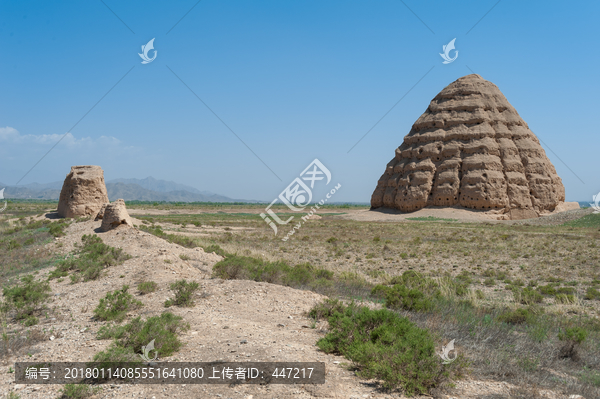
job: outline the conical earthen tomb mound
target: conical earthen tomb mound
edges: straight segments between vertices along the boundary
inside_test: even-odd
[[[386,207],[408,212],[416,211],[428,206],[459,206],[480,210],[496,210],[500,213],[508,213],[511,219],[535,217],[554,210],[565,198],[565,189],[554,167],[547,157],[537,138],[497,86],[475,74],[471,74],[455,81],[442,90],[431,102],[428,108],[416,121],[379,180],[371,199],[372,208]]]

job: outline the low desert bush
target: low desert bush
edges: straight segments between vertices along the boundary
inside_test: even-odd
[[[144,295],[156,291],[158,287],[158,283],[151,281],[144,281],[146,282],[142,282],[138,283],[137,287],[141,294]]]
[[[585,328],[579,327],[569,327],[563,331],[559,332],[558,337],[561,342],[562,340],[564,344],[559,353],[559,357],[564,358],[569,358],[576,361],[579,359],[578,351],[579,347],[586,339],[589,333]]]
[[[118,344],[113,343],[103,351],[97,353],[93,358],[94,366],[100,368],[108,369],[110,368],[114,369],[117,368],[134,366],[137,364],[141,365],[142,361],[139,354],[135,353],[132,348],[119,346]]]
[[[59,395],[58,399],[85,399],[97,393],[102,388],[98,387],[93,387],[89,385],[83,384],[67,384],[59,391],[60,397]]]
[[[393,285],[405,285],[407,288],[416,289],[425,293],[428,295],[437,295],[439,292],[439,284],[434,280],[423,275],[423,274],[413,271],[406,271],[400,276],[395,276],[389,280],[388,284]]]
[[[527,322],[527,321],[532,319],[533,315],[531,312],[523,308],[518,308],[520,309],[510,310],[508,309],[502,312],[497,316],[497,321],[509,324],[522,324]]]
[[[568,294],[558,293],[560,294],[556,294],[555,298],[555,302],[558,304],[572,304],[576,302],[576,299],[574,295]]]
[[[144,321],[139,317],[133,319],[128,323],[122,326],[116,325],[110,325],[101,327],[98,332],[97,339],[114,339],[115,341],[110,348],[103,352],[99,352],[94,358],[94,361],[127,361],[125,360],[111,360],[114,359],[127,359],[132,358],[131,354],[142,353],[142,347],[154,340],[154,347],[158,356],[163,357],[168,356],[179,350],[182,344],[178,338],[178,333],[189,330],[189,324],[184,322],[182,318],[169,312],[165,312],[159,316],[153,316]]]
[[[232,255],[228,255],[225,259],[217,263],[213,268],[213,276],[225,279],[244,279],[284,285],[299,288],[309,287],[310,289],[327,286],[326,281],[333,279],[333,273],[324,269],[317,268],[308,263],[299,264],[293,267],[282,261],[274,262],[270,262],[251,257]]]
[[[206,253],[213,253],[213,252],[218,255],[225,257],[227,255],[226,253],[219,245],[215,244],[212,244],[204,247],[203,248]]]
[[[57,221],[59,222],[54,222],[47,225],[49,234],[55,237],[61,237],[66,235],[65,231],[64,233],[64,228],[68,226],[70,222],[62,221]]]
[[[589,287],[586,292],[585,299],[590,300],[595,300],[593,299],[600,300],[600,291],[595,287]]]
[[[490,286],[494,286],[496,283],[495,279],[492,277],[488,277],[490,278],[486,278],[483,283],[484,285],[489,287]]]
[[[124,285],[120,290],[116,290],[112,292],[108,292],[104,298],[101,298],[98,305],[94,311],[94,314],[98,319],[106,321],[116,321],[121,322],[125,317],[128,311],[144,306],[141,301],[135,299],[128,291],[129,287],[128,285]]]
[[[543,295],[537,291],[529,287],[526,287],[522,289],[515,287],[513,290],[513,294],[516,301],[522,304],[531,305],[531,304],[540,303],[543,301]]]
[[[174,306],[172,305],[183,307],[190,307],[194,305],[194,299],[193,297],[195,293],[199,288],[199,284],[196,282],[188,282],[184,279],[171,284],[170,285],[170,289],[174,291],[175,298],[169,299],[164,303],[165,308],[166,307]]]
[[[321,319],[327,319],[337,312],[341,313],[345,310],[346,306],[340,300],[328,298],[321,302],[315,305],[308,313],[309,317],[310,317],[316,320]]]
[[[3,292],[5,302],[2,305],[5,311],[15,310],[15,319],[20,320],[25,319],[28,326],[37,324],[37,319],[33,314],[42,308],[45,300],[50,296],[51,290],[48,281],[36,281],[32,273],[21,278],[19,283],[11,287],[4,287]]]
[[[121,264],[131,257],[120,248],[114,248],[107,245],[102,242],[101,238],[95,235],[84,235],[82,238],[82,245],[79,250],[77,256],[72,256],[58,263],[56,269],[49,274],[49,279],[67,276],[70,272],[72,273],[70,277],[73,283],[98,279],[105,268],[112,266]]]
[[[325,308],[333,306],[337,309],[327,318],[330,332],[316,343],[323,352],[340,354],[353,361],[359,370],[358,374],[364,378],[380,380],[385,389],[402,389],[407,395],[425,394],[448,379],[460,376],[466,364],[462,358],[448,365],[444,365],[436,354],[434,340],[427,330],[419,328],[407,319],[387,309],[371,310],[367,307],[360,307],[353,304],[341,308],[336,304],[329,303]],[[313,309],[317,313],[322,311]]]
[[[378,285],[374,287],[371,293],[374,296],[384,297],[385,301],[385,307],[396,310],[401,309],[412,311],[430,311],[433,307],[433,303],[422,291],[413,288],[409,288],[404,285],[396,284],[395,286],[389,287],[382,285]]]

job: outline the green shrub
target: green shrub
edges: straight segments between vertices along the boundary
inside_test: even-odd
[[[169,288],[175,292],[175,298],[165,301],[165,307],[169,307],[174,305],[182,307],[189,307],[194,305],[194,300],[193,296],[195,292],[199,289],[199,284],[196,282],[188,282],[184,279],[171,284]]]
[[[130,354],[142,353],[142,346],[146,345],[154,339],[154,347],[160,357],[168,356],[179,350],[182,345],[177,336],[178,333],[189,329],[189,324],[182,321],[182,317],[173,314],[168,311],[158,316],[151,317],[145,321],[141,320],[141,316],[133,319],[127,324],[122,326],[104,326],[100,328],[97,335],[98,339],[107,339],[111,338],[115,339],[112,349],[99,353],[94,357],[94,361],[112,361],[109,359],[122,357],[123,359],[127,359],[131,358]]]
[[[487,269],[482,273],[483,277],[492,278],[496,276],[496,273],[494,269]]]
[[[300,288],[306,287],[315,288],[326,286],[326,280],[333,280],[333,272],[317,268],[308,263],[301,264],[291,267],[286,263],[281,261],[273,262],[264,261],[260,259],[249,257],[233,255],[228,255],[226,258],[216,264],[213,268],[213,276],[225,279],[244,279],[284,285]]]
[[[567,328],[563,331],[561,331],[558,335],[559,340],[564,341],[571,341],[577,343],[575,344],[580,344],[584,342],[587,337],[589,333],[585,328],[579,327],[570,327],[572,328]]]
[[[151,281],[144,281],[146,282],[142,282],[138,283],[137,287],[140,292],[144,295],[156,291],[158,287],[158,283]]]
[[[100,299],[99,303],[94,312],[96,317],[101,320],[110,321],[114,320],[120,322],[124,319],[128,311],[143,306],[142,302],[133,298],[133,296],[127,292],[129,288],[129,285],[124,285],[120,290],[116,290],[113,292],[108,292],[104,298]]]
[[[578,351],[579,346],[584,342],[587,337],[589,333],[585,328],[581,327],[569,327],[563,331],[559,332],[558,336],[559,340],[565,342],[559,353],[559,357],[564,358],[570,358],[576,361],[579,360]]]
[[[576,289],[572,287],[560,287],[556,289],[556,293],[559,294],[574,295],[576,291]]]
[[[414,271],[406,271],[400,276],[394,276],[389,282],[390,285],[404,285],[412,289],[416,289],[422,291],[427,294],[433,296],[439,294],[439,289],[438,285],[434,280]]]
[[[529,320],[533,317],[532,313],[527,310],[528,309],[521,308],[514,310],[506,310],[500,313],[497,317],[497,321],[511,324],[523,324]]]
[[[555,288],[556,286],[553,284],[547,284],[549,285],[540,286],[536,289],[543,295],[549,296],[553,296],[556,295],[557,292]]]
[[[558,304],[572,304],[576,302],[576,300],[574,295],[566,294],[556,294],[555,298],[555,302]]]
[[[67,276],[69,272],[73,272],[70,277],[73,283],[98,279],[104,268],[121,264],[126,260],[132,257],[122,251],[122,249],[110,247],[102,242],[101,238],[95,235],[84,235],[82,238],[82,246],[78,252],[78,257],[72,256],[58,263],[56,269],[49,274],[49,279]]]
[[[378,285],[370,292],[374,296],[384,296],[385,300],[385,307],[392,309],[402,309],[412,311],[427,311],[433,309],[433,304],[431,300],[425,296],[423,292],[417,289],[409,288],[404,285],[397,284],[389,288],[388,286]]]
[[[49,228],[49,232],[52,236],[57,237],[65,236],[67,234],[64,232],[64,228],[68,226],[69,223],[64,221],[58,221],[60,222],[55,222],[51,223],[48,227]]]
[[[543,300],[543,296],[537,291],[529,287],[525,287],[525,288],[521,290],[518,288],[514,288],[513,292],[515,299],[521,303],[529,305],[536,303],[541,303]]]
[[[443,365],[435,352],[435,344],[429,332],[416,326],[408,320],[389,310],[373,310],[351,304],[341,312],[334,312],[328,319],[330,332],[316,344],[323,352],[340,354],[353,361],[359,369],[359,375],[365,378],[373,378],[381,380],[385,389],[401,388],[407,395],[424,394],[438,386],[446,379],[455,374],[459,374],[464,362],[456,361],[448,365]]]
[[[36,317],[32,315],[28,316],[24,319],[23,325],[28,327],[36,325],[39,323],[39,319]]]
[[[93,358],[94,366],[100,368],[106,369],[110,368],[114,369],[117,368],[134,366],[142,363],[141,357],[136,353],[135,353],[131,347],[123,347],[113,342],[110,346],[103,351],[97,353]]]
[[[491,277],[487,278],[486,278],[483,283],[486,286],[494,286],[496,283],[495,279]]]
[[[3,307],[7,310],[14,310],[16,313],[15,317],[17,320],[24,319],[30,319],[29,323],[33,322],[35,318],[31,318],[36,311],[43,307],[43,303],[50,295],[51,290],[48,281],[35,281],[33,273],[20,278],[21,283],[11,287],[7,287],[3,288],[3,293],[5,300]]]
[[[589,287],[586,292],[585,299],[590,300],[597,299],[595,300],[600,300],[600,291],[595,287]]]
[[[83,384],[66,384],[59,392],[60,394],[59,399],[85,399],[97,393],[102,388],[98,387],[93,387],[89,385]]]
[[[206,253],[210,253],[214,252],[216,254],[224,257],[228,255],[226,253],[219,245],[215,244],[210,245],[206,246],[203,248]]]
[[[317,304],[308,312],[308,316],[316,320],[323,319],[327,319],[337,312],[343,312],[346,307],[340,300],[327,298],[324,301]]]
[[[333,272],[322,269],[318,269],[309,263],[303,263],[287,269],[285,275],[282,279],[283,285],[295,287],[305,286],[316,279],[322,278],[329,279],[333,279]]]

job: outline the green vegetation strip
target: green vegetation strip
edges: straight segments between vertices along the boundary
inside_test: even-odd
[[[72,255],[59,263],[54,271],[50,273],[49,278],[57,278],[67,276],[71,272],[70,278],[73,283],[98,279],[101,275],[103,270],[108,267],[122,264],[126,260],[131,258],[129,254],[124,253],[122,249],[110,247],[102,242],[101,238],[95,235],[84,235],[82,238],[82,246],[80,247],[76,257]]]
[[[326,353],[340,354],[353,361],[358,370],[358,374],[364,378],[381,380],[385,390],[400,389],[407,395],[426,394],[446,381],[460,377],[464,371],[467,364],[462,356],[449,364],[443,364],[435,351],[435,341],[428,331],[420,328],[406,318],[386,309],[372,310],[365,306],[358,306],[353,303],[347,306],[336,300],[328,300],[311,310],[310,315],[316,318],[324,318],[328,321],[330,332],[317,342],[317,346]]]

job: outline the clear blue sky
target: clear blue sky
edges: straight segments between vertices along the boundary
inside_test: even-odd
[[[598,51],[600,2],[523,2],[515,0],[437,1],[336,1],[236,1],[87,1],[0,1],[0,182],[13,186],[64,133],[70,133],[21,183],[62,181],[73,164],[94,164],[103,166],[106,179],[155,176],[236,198],[272,200],[316,157],[331,170],[334,182],[343,184],[335,200],[367,202],[381,173],[412,125],[439,90],[471,70],[497,85],[531,128],[586,184],[582,182],[544,145],[565,185],[568,200],[588,200],[600,190],[598,117],[600,56]],[[173,72],[194,91],[280,178],[276,176],[198,100]],[[459,57],[452,64],[442,65],[442,46],[455,37]],[[143,65],[137,53],[152,37],[158,54],[154,62]],[[402,97],[406,97],[348,154],[350,148]],[[93,106],[122,79],[91,111]]]

